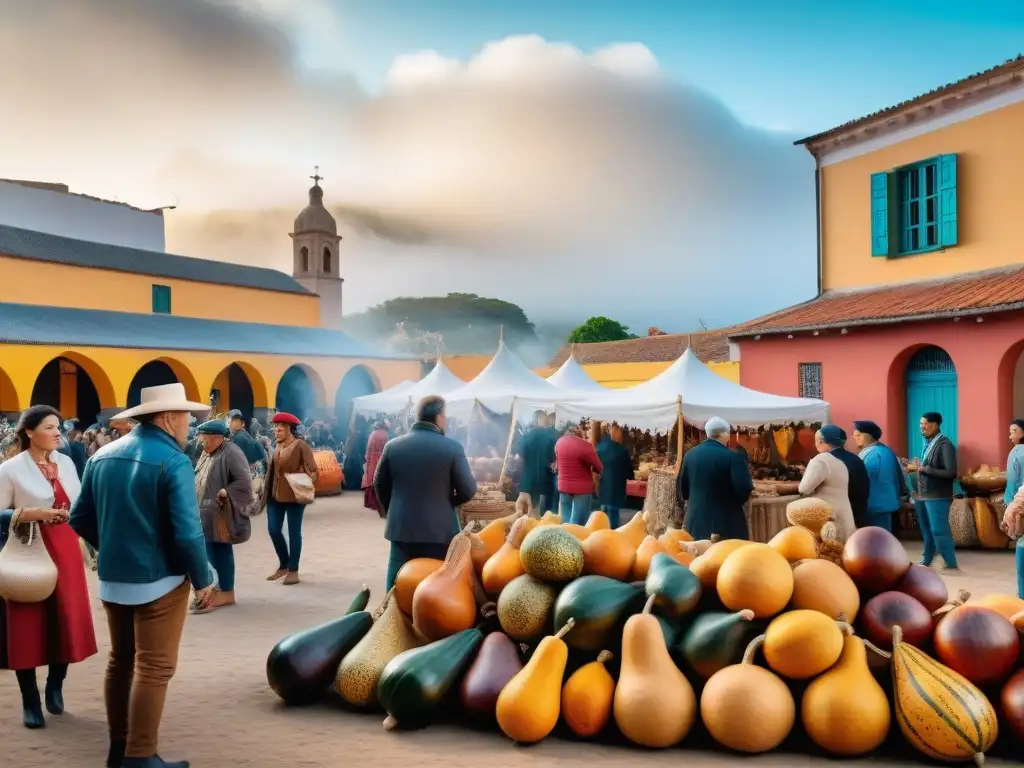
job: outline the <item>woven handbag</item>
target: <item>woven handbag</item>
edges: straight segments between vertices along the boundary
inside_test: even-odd
[[[40,535],[37,522],[30,522],[28,536],[25,541],[12,530],[0,552],[0,597],[8,601],[22,603],[39,603],[49,598],[54,592],[58,576],[57,568],[50,556]]]

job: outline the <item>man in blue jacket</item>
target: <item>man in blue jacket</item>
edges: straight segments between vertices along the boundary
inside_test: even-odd
[[[880,442],[882,430],[875,422],[868,420],[854,421],[854,442],[859,448],[858,454],[868,473],[869,483],[865,525],[881,527],[891,532],[893,528],[893,519],[900,509],[905,492],[904,476],[902,468],[896,455],[888,446]]]
[[[106,673],[104,694],[110,738],[107,768],[187,768],[188,762],[164,762],[157,753],[159,728],[168,686],[176,667],[181,636],[189,605],[190,585],[195,591],[195,605],[202,609],[210,602],[213,590],[191,464],[183,450],[189,436],[189,413],[202,417],[210,410],[205,404],[188,401],[183,384],[178,383],[142,389],[140,405],[115,416],[140,422],[129,434],[101,448],[86,465],[81,492],[72,509],[69,523],[82,539],[98,550],[99,590],[111,634],[111,650]]]

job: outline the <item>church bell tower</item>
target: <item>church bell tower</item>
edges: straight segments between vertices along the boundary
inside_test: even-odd
[[[342,325],[342,308],[343,279],[340,275],[340,240],[335,219],[323,205],[323,191],[319,184],[322,179],[317,166],[312,177],[314,184],[309,190],[309,203],[297,216],[290,236],[293,242],[293,275],[300,284],[319,296],[319,321],[321,327],[339,330]]]

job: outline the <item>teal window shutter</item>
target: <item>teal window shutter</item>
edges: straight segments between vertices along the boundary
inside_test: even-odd
[[[939,170],[940,208],[941,215],[940,246],[955,246],[958,242],[957,180],[957,154],[948,154],[940,156],[938,160]]]
[[[871,227],[872,257],[888,257],[890,253],[890,222],[889,203],[890,173],[883,172],[872,174],[871,179]]]
[[[152,289],[152,310],[154,313],[167,314],[171,314],[171,290],[169,286],[153,284]]]

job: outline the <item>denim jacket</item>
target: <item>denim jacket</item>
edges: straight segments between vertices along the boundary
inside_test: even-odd
[[[162,429],[142,423],[125,436],[103,447],[87,462],[80,495],[71,509],[70,525],[81,538],[98,550],[98,577],[102,582],[150,584],[170,576],[187,576],[197,590],[212,584],[195,488],[195,478],[191,463],[177,442]]]

